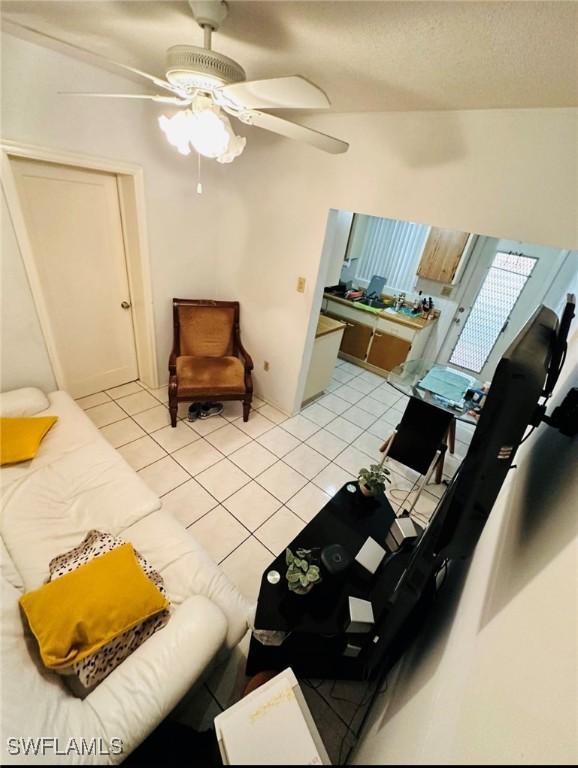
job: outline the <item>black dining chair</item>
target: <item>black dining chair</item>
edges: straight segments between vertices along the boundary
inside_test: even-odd
[[[408,467],[421,475],[418,488],[409,511],[404,510],[404,514],[410,514],[433,473],[437,469],[437,482],[441,481],[444,457],[447,449],[448,437],[451,441],[452,429],[455,424],[453,414],[415,398],[410,398],[399,423],[390,437],[384,443],[380,450],[386,457]]]

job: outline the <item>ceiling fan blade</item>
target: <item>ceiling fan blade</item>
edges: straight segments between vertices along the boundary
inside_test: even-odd
[[[179,106],[188,106],[191,101],[177,97],[142,94],[101,93],[75,92],[59,92],[60,95],[66,95],[87,97],[96,98],[107,98],[147,100],[151,100],[155,102],[171,104]]]
[[[307,143],[319,149],[334,154],[345,153],[349,147],[348,143],[309,128],[300,125],[291,121],[283,119],[271,114],[257,111],[251,111],[243,121],[256,126],[279,134],[286,137]]]
[[[12,20],[5,20],[2,25],[9,31],[11,29],[16,32],[20,31],[30,34],[35,38],[43,38],[57,44],[61,47],[72,49],[81,53],[91,58],[135,74],[152,82],[159,87],[177,94],[181,92],[175,87],[168,82],[151,74],[130,66],[111,59],[103,55],[67,41],[61,39],[47,33],[19,23]]]
[[[301,76],[296,75],[283,77],[241,82],[224,86],[216,91],[216,96],[222,95],[230,105],[244,109],[280,108],[303,109],[320,109],[330,107],[330,102],[327,96],[320,88]]]

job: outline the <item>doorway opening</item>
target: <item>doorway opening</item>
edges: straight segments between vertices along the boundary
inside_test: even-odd
[[[506,331],[513,311],[537,263],[537,258],[518,254],[498,251],[494,258],[465,323],[462,327],[448,362],[458,367],[477,373],[481,372],[489,357],[500,335]]]
[[[556,309],[561,298],[566,295],[576,257],[575,252],[517,241],[480,236],[478,247],[462,283],[461,289],[450,306],[453,317],[447,317],[445,334],[436,362],[466,371],[480,381],[491,381],[499,360],[518,333],[541,303]]]

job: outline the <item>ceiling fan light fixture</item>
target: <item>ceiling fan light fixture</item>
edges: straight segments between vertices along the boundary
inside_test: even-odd
[[[223,0],[188,0],[195,18],[203,30],[204,47],[185,45],[172,46],[167,50],[166,79],[46,34],[23,25],[15,25],[37,35],[60,43],[91,57],[98,64],[105,62],[124,72],[136,75],[161,89],[161,93],[81,93],[67,94],[86,97],[141,100],[171,104],[185,109],[172,116],[160,116],[159,124],[169,143],[184,155],[190,155],[192,149],[221,163],[229,163],[244,151],[246,139],[235,134],[225,113],[240,121],[294,140],[301,141],[326,152],[337,154],[347,151],[348,143],[263,110],[276,109],[322,109],[330,106],[329,99],[321,88],[300,75],[291,75],[247,81],[244,69],[234,60],[212,49],[211,36],[220,26],[227,14],[227,3]]]
[[[166,78],[173,85],[186,91],[199,90],[210,92],[227,84],[244,81],[246,77],[244,70],[237,62],[215,51],[188,45],[176,45],[167,50],[167,61]]]
[[[193,104],[193,108],[179,112],[169,118],[163,115],[159,119],[159,124],[171,145],[175,146],[182,155],[189,155],[192,148],[205,157],[217,160],[222,163],[230,162],[242,153],[246,143],[246,139],[235,134],[229,120],[218,107],[213,105],[209,99],[199,97]]]
[[[228,119],[221,116],[211,108],[198,112],[190,112],[189,123],[190,128],[189,141],[193,148],[200,154],[206,157],[215,159],[228,151],[232,133]]]
[[[223,85],[222,79],[209,75],[203,75],[184,70],[172,70],[167,73],[167,80],[173,85],[186,91],[197,90],[201,90],[206,92],[210,92]]]
[[[226,164],[231,162],[243,152],[246,144],[246,138],[235,134],[230,126],[232,136],[227,151],[216,158],[218,163]]]
[[[178,112],[170,118],[163,115],[160,116],[158,121],[161,129],[165,134],[169,143],[173,146],[176,147],[180,154],[187,156],[191,153],[189,142],[188,110]]]

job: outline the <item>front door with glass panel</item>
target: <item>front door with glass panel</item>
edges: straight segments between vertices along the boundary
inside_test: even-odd
[[[480,264],[473,277],[444,347],[444,360],[453,366],[475,373],[478,379],[490,380],[500,358],[526,321],[540,304],[563,260],[565,253],[559,250],[500,240],[489,240],[489,245],[480,256]],[[492,242],[494,246],[489,253]]]

